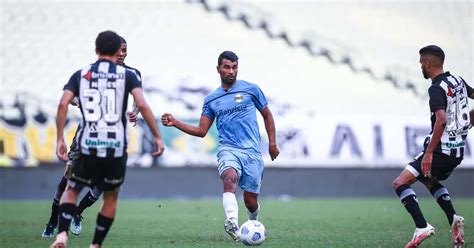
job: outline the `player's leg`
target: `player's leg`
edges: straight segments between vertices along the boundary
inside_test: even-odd
[[[71,233],[77,235],[79,235],[82,229],[82,227],[81,222],[83,218],[82,214],[84,210],[94,204],[99,198],[102,193],[103,192],[96,187],[95,187],[91,189],[90,189],[86,195],[82,198],[78,205],[76,209],[76,214],[73,219],[71,223]]]
[[[221,175],[221,177],[223,184],[224,191],[223,196],[223,207],[225,212],[226,218],[224,223],[224,227],[226,231],[234,240],[238,240],[239,236],[238,235],[238,203],[235,194],[237,186],[238,177],[237,172],[234,168],[227,168]]]
[[[245,205],[247,209],[247,213],[249,221],[250,220],[258,220],[258,218],[260,210],[260,205],[258,202],[258,194],[257,194],[250,192],[244,191],[244,199]]]
[[[427,188],[445,213],[447,217],[449,224],[452,225],[453,219],[453,217],[456,213],[453,205],[448,191],[441,183],[437,181],[427,180],[420,180]]]
[[[457,215],[453,205],[451,201],[451,198],[448,191],[442,184],[437,181],[431,181],[425,180],[427,181],[422,181],[429,190],[439,205],[445,213],[447,217],[449,225],[453,228],[452,229],[453,243],[454,247],[461,247],[464,243],[464,219],[461,215]]]
[[[220,151],[218,154],[218,162],[219,164],[218,168],[219,174],[223,184],[223,207],[225,212],[226,218],[224,222],[224,229],[236,242],[239,238],[238,231],[238,205],[237,200],[235,194],[237,188],[237,184],[239,180],[241,168],[237,158],[234,154],[229,151]]]
[[[48,222],[45,229],[42,234],[42,237],[54,237],[54,231],[58,224],[59,211],[60,201],[62,195],[66,187],[67,183],[67,179],[63,176],[57,187],[56,191],[51,207],[51,214]]]
[[[125,177],[127,156],[125,154],[123,157],[115,158],[105,158],[107,159],[98,158],[100,165],[99,169],[101,170],[99,181],[96,185],[98,189],[103,190],[103,203],[100,211],[97,216],[96,226],[94,236],[90,247],[100,247],[111,227],[115,217],[119,191]]]
[[[87,194],[83,197],[78,205],[76,210],[76,214],[80,216],[86,208],[87,208],[93,205],[99,198],[102,194],[103,192],[96,187],[95,187],[91,189],[90,189]]]
[[[410,187],[413,183],[417,181],[417,177],[420,175],[421,167],[421,161],[423,157],[423,153],[422,153],[416,157],[414,161],[410,162],[407,166],[393,182],[393,186],[402,203],[411,216],[415,223],[416,227],[413,237],[411,241],[407,243],[406,247],[416,247],[425,239],[433,235],[434,235],[434,229],[431,225],[427,223],[422,213],[418,203],[417,196],[413,189]]]
[[[95,231],[91,247],[100,247],[106,236],[111,227],[115,217],[117,201],[118,197],[118,190],[116,191],[104,191],[103,198],[103,203],[100,211],[98,214],[97,218]]]
[[[264,165],[263,160],[260,154],[242,154],[241,159],[243,164],[242,175],[239,185],[244,191],[244,200],[247,211],[248,219],[251,220],[257,220],[260,210],[260,205],[258,202],[258,197],[260,192],[261,184],[263,176]]]
[[[453,243],[454,247],[461,247],[464,243],[464,218],[457,214],[452,203],[448,189],[442,185],[439,181],[447,179],[452,172],[462,161],[460,158],[452,158],[446,155],[434,154],[432,164],[432,171],[431,169],[432,178],[428,179],[419,179],[428,189],[436,200],[438,204],[445,213],[449,224],[452,228]]]
[[[59,211],[59,219],[58,234],[55,241],[50,247],[65,247],[67,242],[67,234],[72,218],[75,216],[77,197],[84,186],[90,186],[90,184],[94,183],[94,177],[96,165],[94,160],[90,160],[90,156],[82,156],[77,159],[66,176],[71,175],[68,181],[68,185],[61,198],[61,203]]]
[[[55,242],[50,246],[54,248],[59,248],[66,247],[67,241],[67,233],[72,219],[75,213],[76,204],[77,200],[77,197],[83,187],[69,180],[68,185],[61,198],[61,202],[59,210],[59,220],[58,233]]]

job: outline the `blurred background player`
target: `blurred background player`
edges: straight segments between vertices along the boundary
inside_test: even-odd
[[[70,175],[70,170],[74,163],[80,156],[80,152],[79,147],[76,142],[77,134],[82,126],[79,124],[72,142],[68,156],[68,160],[66,163],[65,173],[57,187],[51,208],[51,214],[48,222],[42,234],[42,237],[54,237],[54,231],[58,223],[58,219],[59,203],[61,196],[65,189],[67,184],[67,179]],[[99,198],[102,193],[97,187],[93,187],[81,200],[76,209],[76,213],[71,222],[71,228],[70,230],[72,234],[79,235],[82,229],[81,224],[82,218],[83,220],[82,214],[85,209],[93,205]],[[127,55],[127,44],[125,39],[121,37],[121,48],[122,53],[117,59],[116,63],[124,66],[128,69],[133,70],[141,79],[141,74],[139,70],[125,65],[124,61]],[[135,104],[133,110],[127,113],[130,122],[136,125],[137,119],[137,115],[139,111]],[[79,101],[76,96],[71,103],[71,105],[79,107]]]
[[[444,72],[443,66],[445,55],[441,47],[431,45],[422,48],[419,52],[422,72],[425,79],[431,79],[432,83],[428,91],[431,116],[431,123],[432,131],[425,141],[424,151],[417,156],[411,161],[394,181],[393,186],[401,201],[414,220],[416,227],[412,240],[407,243],[406,247],[416,247],[425,239],[435,234],[435,228],[426,222],[419,206],[416,193],[410,186],[418,180],[424,184],[431,193],[445,213],[452,228],[453,242],[454,247],[461,247],[464,243],[464,218],[456,214],[448,190],[439,181],[447,179],[452,172],[462,161],[464,156],[465,142],[470,126],[468,97],[474,98],[474,91],[461,77],[453,75],[448,72]]]
[[[269,141],[269,153],[272,160],[276,159],[279,153],[276,141],[274,120],[265,97],[263,93],[257,85],[241,80],[236,80],[238,69],[238,58],[236,54],[230,51],[224,51],[218,58],[217,70],[221,78],[221,86],[205,98],[202,113],[198,127],[192,126],[175,119],[170,113],[165,113],[162,117],[162,123],[166,126],[173,126],[184,132],[194,136],[205,137],[215,118],[219,137],[219,144],[217,156],[219,174],[223,183],[223,205],[226,216],[224,227],[227,233],[235,240],[239,240],[238,229],[238,205],[235,194],[238,184],[244,192],[244,198],[249,220],[257,220],[260,208],[258,202],[264,166],[260,146],[260,134],[256,116],[257,108],[263,117]]]
[[[128,93],[132,94],[135,102],[152,132],[155,139],[155,150],[152,156],[160,156],[164,150],[162,139],[153,114],[143,96],[140,79],[135,72],[115,63],[122,54],[121,46],[122,38],[113,31],[103,31],[96,38],[96,52],[99,58],[96,62],[74,73],[66,85],[58,107],[57,118],[57,156],[62,160],[67,161],[67,148],[64,142],[63,132],[67,114],[68,106],[75,96],[79,97],[80,106],[83,119],[78,142],[81,155],[71,170],[71,175],[68,181],[67,187],[62,196],[59,211],[59,221],[58,234],[51,247],[66,247],[67,241],[67,233],[71,220],[75,214],[77,196],[84,186],[96,187],[104,192],[102,206],[97,218],[97,223],[93,240],[90,247],[100,247],[114,220],[119,189],[123,182],[125,176],[127,155],[126,124],[125,110],[127,105]]]

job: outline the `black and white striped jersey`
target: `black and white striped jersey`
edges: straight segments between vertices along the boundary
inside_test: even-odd
[[[435,152],[442,153],[451,156],[451,157],[462,158],[464,154],[465,144],[465,140],[467,136],[470,125],[470,118],[469,113],[470,109],[468,97],[470,95],[474,92],[473,90],[461,77],[453,75],[448,72],[446,72],[433,79],[432,84],[428,91],[429,93],[429,102],[431,114],[431,126],[432,130],[425,143],[425,148],[431,138],[436,120],[435,112],[441,109],[445,110],[447,121],[446,126],[442,134],[440,142],[437,146]]]
[[[98,61],[78,71],[72,75],[68,83],[64,86],[64,90],[71,90],[79,99],[79,104],[82,115],[81,128],[78,135],[78,143],[80,147],[81,154],[92,155],[99,157],[121,157],[125,155],[127,144],[127,118],[126,114],[128,97],[129,93],[136,87],[141,87],[141,79],[138,75],[135,70],[127,69],[125,66],[117,65],[107,60],[98,60]]]
[[[129,66],[125,64],[122,65],[128,69],[126,70],[130,70],[136,73],[140,80],[141,81],[142,81],[141,78],[141,72],[137,69]],[[132,108],[132,112],[134,112],[137,116],[139,112],[139,111],[138,107],[135,105],[135,101]]]
[[[136,73],[140,80],[140,82],[142,81],[141,78],[141,72],[137,69],[129,66],[125,64],[122,64],[122,66],[123,66],[128,70],[132,71],[132,72]]]

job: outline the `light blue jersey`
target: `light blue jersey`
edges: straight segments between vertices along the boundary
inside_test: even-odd
[[[216,125],[219,135],[219,146],[218,151],[228,148],[240,150],[246,152],[256,153],[260,154],[260,135],[256,115],[256,108],[260,111],[266,107],[268,103],[263,93],[257,85],[241,80],[237,80],[233,86],[226,91],[224,88],[220,87],[206,97],[203,107],[202,115],[206,116],[212,120],[216,120]]]
[[[264,165],[260,149],[260,134],[256,114],[256,110],[262,111],[268,104],[263,93],[257,85],[241,80],[237,80],[233,86],[227,90],[220,87],[206,97],[203,107],[202,115],[216,121],[216,124],[219,135],[219,144],[217,156],[219,175],[229,168],[234,168],[237,172],[239,176],[239,186],[246,191],[258,194],[260,191]]]

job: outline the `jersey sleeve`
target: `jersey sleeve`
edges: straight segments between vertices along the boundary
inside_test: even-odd
[[[135,71],[131,70],[126,70],[126,79],[127,85],[129,88],[130,93],[133,89],[138,87],[140,88],[142,87],[142,83],[141,78]]]
[[[474,92],[474,89],[462,78],[461,78],[463,82],[466,87],[468,96],[470,97]]]
[[[137,69],[135,69],[136,73],[140,78],[140,80],[142,76],[140,71]]]
[[[267,107],[268,103],[265,96],[261,90],[257,85],[253,85],[253,86],[251,89],[252,95],[253,95],[252,99],[257,109],[260,111]]]
[[[81,74],[81,70],[78,70],[71,76],[68,82],[63,88],[63,90],[67,90],[71,91],[77,96],[79,93],[79,86]]]
[[[206,99],[203,105],[202,110],[202,114],[200,114],[209,118],[209,119],[214,120],[215,116],[215,114],[210,105],[210,102]]]
[[[429,103],[431,112],[435,112],[438,110],[442,109],[446,109],[447,103],[446,95],[445,91],[439,86],[433,85],[429,88],[428,92],[429,94]]]

